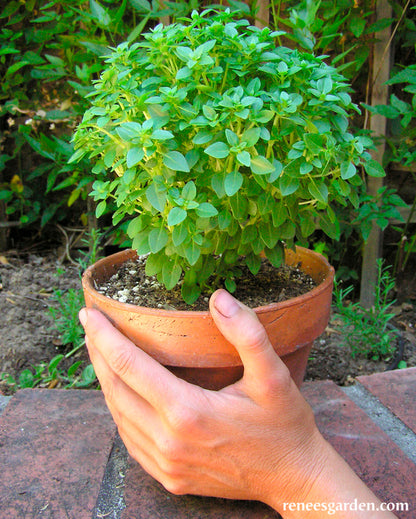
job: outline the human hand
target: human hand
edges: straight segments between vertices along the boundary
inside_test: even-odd
[[[262,501],[282,512],[282,503],[304,501],[311,496],[331,455],[331,449],[317,430],[312,412],[290,376],[289,371],[274,351],[263,328],[254,312],[237,301],[224,290],[218,290],[210,299],[210,312],[221,333],[237,348],[244,366],[244,375],[238,382],[216,392],[203,389],[179,379],[119,333],[101,313],[94,309],[83,310],[79,317],[84,325],[88,350],[107,403],[129,453],[141,464],[144,469],[174,494],[194,494],[239,499],[253,499]]]

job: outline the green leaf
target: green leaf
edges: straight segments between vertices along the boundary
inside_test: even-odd
[[[184,66],[177,71],[176,78],[177,80],[181,80],[186,79],[192,76],[192,71],[188,66]]]
[[[111,21],[111,17],[110,16],[107,12],[99,3],[94,0],[90,0],[90,4],[91,12],[94,17],[101,25],[106,27],[110,25]]]
[[[246,151],[241,151],[243,152],[239,152],[236,157],[238,161],[239,162],[243,165],[249,167],[250,167],[251,159],[250,153]]]
[[[216,119],[216,110],[211,107],[207,105],[203,105],[202,110],[204,115],[208,120],[213,121]]]
[[[95,213],[97,218],[98,218],[103,215],[106,209],[107,205],[105,200],[104,200],[97,204]]]
[[[283,224],[288,218],[288,215],[287,210],[284,204],[280,202],[275,204],[272,209],[272,213],[273,225],[277,228]]]
[[[246,197],[237,192],[234,196],[230,198],[230,203],[233,214],[236,219],[243,219],[247,217],[248,206],[248,202]]]
[[[218,197],[219,198],[223,198],[225,195],[225,188],[224,184],[225,180],[224,175],[223,173],[217,173],[212,176],[211,181],[211,186],[214,190]]]
[[[152,132],[151,138],[157,140],[167,140],[172,139],[175,137],[174,136],[170,131],[159,129],[156,130]]]
[[[340,227],[338,219],[333,222],[330,219],[327,214],[322,214],[320,220],[320,226],[323,231],[326,234],[332,239],[339,240],[340,236]]]
[[[126,159],[127,167],[130,168],[135,166],[136,165],[143,159],[144,155],[144,150],[141,148],[131,148],[127,153]]]
[[[225,209],[219,213],[218,218],[218,225],[221,230],[223,230],[227,228],[231,223],[232,219],[232,215]]]
[[[256,239],[258,234],[257,227],[254,225],[250,225],[245,227],[244,228],[241,235],[241,243],[244,244],[250,243]]]
[[[33,374],[29,369],[25,369],[20,373],[19,378],[19,386],[22,388],[30,388],[34,387],[35,382]]]
[[[260,257],[256,255],[251,253],[246,256],[245,261],[247,266],[252,274],[255,275],[259,272],[261,265],[261,259]]]
[[[218,213],[217,209],[211,204],[206,202],[200,204],[196,210],[196,212],[200,217],[205,218],[216,216]]]
[[[110,148],[105,154],[103,158],[105,166],[109,168],[110,167],[112,166],[116,157],[116,151],[118,151],[114,148]]]
[[[182,197],[184,200],[191,201],[195,199],[196,195],[196,187],[194,181],[190,181],[183,187],[182,192]]]
[[[284,222],[278,231],[279,233],[279,238],[284,240],[288,240],[293,239],[296,233],[296,227],[295,225],[291,220]]]
[[[68,164],[79,161],[85,156],[87,152],[83,149],[79,148],[81,149],[76,150],[71,156],[68,161]]]
[[[281,162],[275,159],[276,160],[273,160],[274,171],[272,172],[267,180],[269,183],[273,183],[274,182],[278,179],[282,172],[283,168],[283,166]]]
[[[414,67],[412,68],[409,66],[399,72],[386,82],[387,85],[390,85],[400,83],[408,83],[415,84],[416,82],[416,70]]]
[[[106,46],[89,41],[81,41],[80,43],[94,54],[100,57],[101,58],[109,53],[110,49],[108,46]]]
[[[162,277],[163,283],[168,291],[175,287],[178,283],[180,279],[182,272],[182,268],[178,264],[174,264],[173,267],[171,262],[165,262],[162,269]]]
[[[151,10],[151,5],[149,1],[147,0],[129,0],[133,8],[140,12],[150,12]]]
[[[301,175],[305,175],[311,172],[313,168],[312,164],[305,162],[303,162],[300,167],[300,169],[299,171]]]
[[[152,253],[156,253],[160,251],[160,250],[164,248],[168,241],[168,233],[163,227],[159,227],[161,228],[153,229],[150,233],[148,239],[150,249]]]
[[[192,284],[184,283],[182,286],[181,290],[181,294],[185,302],[190,305],[194,303],[198,298],[201,292],[201,289],[196,284]]]
[[[145,267],[145,271],[147,276],[154,276],[161,272],[164,264],[166,261],[164,256],[162,252],[161,254],[150,254],[147,259],[146,262]]]
[[[284,251],[283,247],[281,243],[280,243],[271,249],[267,248],[265,250],[265,254],[267,258],[270,262],[275,268],[278,268],[283,264],[284,260]]]
[[[349,23],[351,31],[356,38],[360,38],[360,37],[364,30],[366,25],[366,19],[358,16],[356,16],[351,18],[350,23]]]
[[[307,148],[314,154],[319,154],[322,150],[324,147],[325,136],[314,133],[304,134],[303,139]]]
[[[368,105],[364,104],[364,107],[370,111],[377,114],[390,119],[394,119],[399,116],[399,113],[397,109],[392,106],[388,105],[378,105],[373,107]]]
[[[77,361],[68,368],[67,374],[69,378],[73,377],[82,363],[82,361]]]
[[[369,176],[376,177],[383,177],[385,176],[385,172],[383,168],[380,164],[380,163],[375,160],[371,158],[364,163],[364,167],[366,172]]]
[[[197,243],[194,242],[196,241],[191,241],[191,242],[185,249],[185,256],[191,266],[195,265],[199,258],[201,253],[200,248]]]
[[[148,240],[149,233],[147,232],[142,232],[135,236],[135,237],[132,242],[132,249],[136,250],[139,255],[141,255],[148,254],[150,251],[151,253],[150,248]]]
[[[51,360],[48,365],[48,372],[51,374],[56,371],[57,367],[64,357],[64,355],[63,354],[59,354],[54,357]]]
[[[170,169],[176,171],[189,172],[190,170],[188,163],[184,155],[177,151],[171,151],[166,154],[163,159],[164,164]]]
[[[259,229],[259,233],[260,237],[265,245],[271,250],[276,244],[279,238],[278,231],[270,222],[260,222]]]
[[[186,239],[188,236],[188,230],[185,224],[180,224],[176,226],[175,226],[172,233],[172,240],[175,247],[179,247]]]
[[[262,129],[258,127],[254,127],[249,129],[245,131],[241,137],[241,141],[246,143],[246,147],[250,147],[255,146],[259,139],[262,131]]]
[[[233,147],[234,146],[238,146],[239,142],[239,140],[238,136],[234,132],[227,128],[225,131],[226,136],[228,144]]]
[[[166,189],[155,182],[153,182],[146,190],[146,197],[149,202],[154,208],[160,212],[163,212],[166,202]]]
[[[300,224],[302,236],[305,237],[305,238],[309,236],[314,232],[315,228],[315,222],[312,215],[305,213],[305,216],[300,215],[301,225]]]
[[[227,277],[224,282],[226,290],[231,293],[235,292],[236,288],[236,284],[235,280],[231,277]]]
[[[347,197],[351,191],[351,187],[348,183],[341,179],[338,179],[334,180],[333,185],[339,194],[340,193],[342,197]]]
[[[228,156],[229,154],[229,149],[226,143],[222,142],[216,142],[207,147],[204,151],[208,155],[218,159],[224,158]]]
[[[233,171],[235,172],[228,173],[226,177],[225,176],[224,186],[226,195],[231,197],[232,196],[238,192],[241,187],[243,183],[243,176],[237,171]]]
[[[275,169],[275,167],[264,157],[260,155],[259,155],[255,157],[251,157],[250,167],[253,173],[257,175],[264,175],[270,173],[272,173]]]
[[[142,219],[140,215],[129,222],[127,229],[127,235],[132,239],[142,230],[143,226]]]
[[[296,192],[299,187],[300,184],[298,179],[294,177],[292,177],[286,174],[283,174],[279,179],[279,188],[283,197],[288,196]]]
[[[76,383],[77,387],[86,386],[90,385],[95,382],[96,378],[96,376],[93,365],[89,364],[90,365],[86,366],[82,372],[81,377],[82,382],[80,383]]]
[[[199,145],[205,144],[209,142],[213,139],[213,135],[210,133],[206,131],[202,130],[196,134],[192,140],[194,144]]]
[[[310,193],[312,197],[313,197],[320,202],[326,205],[328,201],[328,189],[326,185],[322,181],[320,182],[311,182],[308,186],[309,193]]]
[[[345,162],[341,164],[341,169],[340,167],[341,173],[341,178],[344,180],[351,178],[356,174],[356,169],[355,165],[351,162]]]
[[[168,217],[167,222],[169,226],[174,226],[179,224],[185,220],[187,216],[187,211],[184,209],[177,207],[173,207],[170,211]]]

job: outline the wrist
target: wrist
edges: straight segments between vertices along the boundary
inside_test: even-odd
[[[326,508],[321,508],[335,503],[342,505],[342,509],[334,516],[338,519],[377,519],[382,517],[391,518],[397,517],[390,512],[363,512],[350,510],[349,505],[355,502],[364,503],[374,503],[376,511],[380,501],[355,473],[346,462],[324,438],[317,430],[317,436],[312,440],[313,452],[309,457],[304,459],[305,463],[304,469],[294,476],[287,488],[287,492],[283,493],[281,498],[270,504],[285,519],[322,519],[322,511]]]
[[[295,515],[291,515],[289,505],[295,503],[303,503],[316,501],[316,489],[320,487],[319,483],[323,477],[329,463],[333,449],[327,441],[322,436],[317,427],[311,435],[307,442],[298,450],[295,456],[290,456],[290,465],[284,473],[276,474],[274,479],[273,486],[268,495],[268,499],[264,501],[281,514],[283,518],[300,517]]]

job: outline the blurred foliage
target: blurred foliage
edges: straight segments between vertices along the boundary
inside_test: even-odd
[[[227,1],[133,0],[5,0],[0,8],[0,72],[2,79],[0,86],[0,217],[9,223],[43,232],[46,226],[61,222],[87,226],[87,197],[91,182],[90,166],[87,160],[68,167],[67,160],[73,151],[70,137],[87,104],[85,97],[91,90],[93,81],[98,79],[103,66],[102,56],[122,41],[136,41],[142,33],[162,21],[177,19],[203,7],[223,8],[227,6],[254,21],[260,2],[232,0]],[[368,102],[371,47],[381,29],[389,26],[394,32],[395,62],[391,78],[393,93],[389,107],[378,109],[391,119],[392,135],[388,137],[389,149],[386,161],[397,160],[408,165],[414,162],[415,59],[414,50],[416,39],[415,12],[408,2],[391,1],[393,18],[375,20],[374,0],[286,0],[271,0],[270,5],[270,26],[288,32],[276,42],[323,56],[352,82],[354,102]],[[398,200],[389,189],[380,193],[377,200],[370,200],[371,210],[362,208],[369,204],[368,196],[363,189],[360,211],[355,214],[340,214],[342,235],[338,243],[327,243],[324,248],[333,256],[335,267],[341,267],[347,245],[359,252],[367,230],[373,221],[385,223],[385,217],[396,210]],[[114,233],[117,240],[128,246],[123,230],[125,223],[121,221]],[[356,121],[357,128],[365,125],[364,112]],[[408,239],[405,245],[413,251],[415,243]],[[349,265],[350,277],[355,277],[354,266]],[[318,232],[316,239],[318,249],[321,238]]]

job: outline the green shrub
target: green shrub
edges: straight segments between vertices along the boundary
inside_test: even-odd
[[[94,182],[92,195],[98,203],[97,217],[105,211],[108,201],[115,201],[114,225],[127,217],[131,220],[127,231],[138,254],[150,253],[146,267],[147,273],[155,275],[170,290],[183,276],[182,295],[187,302],[193,302],[207,283],[214,285],[222,278],[230,291],[235,287],[234,278],[240,274],[239,264],[241,259],[254,274],[259,270],[262,250],[274,265],[280,265],[283,258],[283,242],[290,248],[296,243],[305,244],[317,225],[331,238],[339,239],[340,229],[334,209],[335,204],[358,207],[358,189],[362,182],[358,169],[363,164],[368,174],[381,177],[385,171],[365,152],[372,140],[349,132],[348,119],[357,108],[352,102],[347,81],[335,69],[311,54],[275,45],[275,38],[280,34],[252,27],[246,20],[238,20],[229,12],[213,15],[208,11],[200,15],[194,12],[186,24],[159,25],[139,42],[120,44],[106,60],[106,67],[89,98],[91,104],[74,136],[76,150],[71,163],[87,157],[95,160],[94,173],[108,178]],[[215,279],[207,280],[215,271]]]

